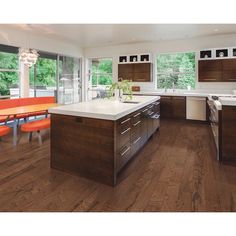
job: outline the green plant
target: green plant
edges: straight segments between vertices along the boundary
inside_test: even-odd
[[[109,88],[108,95],[109,98],[113,96],[116,89],[120,90],[124,94],[126,94],[126,98],[132,99],[132,93],[131,84],[129,80],[123,80],[120,82],[115,82],[111,84],[108,88]]]

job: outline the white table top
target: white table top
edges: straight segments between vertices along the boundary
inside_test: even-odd
[[[101,119],[112,120],[116,120],[121,118],[126,115],[135,111],[147,105],[160,99],[160,97],[158,96],[133,96],[133,97],[132,101],[136,101],[140,103],[135,104],[118,102],[110,99],[98,99],[86,102],[84,102],[68,105],[61,106],[49,109],[49,113],[76,116]]]

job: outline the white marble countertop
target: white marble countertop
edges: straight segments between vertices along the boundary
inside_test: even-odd
[[[218,99],[220,100],[218,101],[222,104],[221,105],[225,106],[223,105],[232,106],[236,106],[236,98],[226,97],[222,97]]]
[[[158,90],[156,91],[147,91],[133,92],[134,95],[146,95],[153,96],[151,95],[160,96],[183,96],[200,97],[208,97],[209,94],[218,94],[219,96],[221,95],[225,95],[225,92],[221,92],[205,91],[199,91],[195,90],[185,91],[177,90],[173,92],[174,91],[166,91],[168,92],[162,91],[158,91]]]
[[[121,118],[126,115],[135,111],[161,98],[158,96],[133,96],[132,101],[138,102],[140,103],[124,103],[116,101],[109,99],[98,99],[86,102],[83,102],[69,105],[65,105],[52,108],[49,109],[49,113],[76,116],[92,118],[111,120],[116,120]]]

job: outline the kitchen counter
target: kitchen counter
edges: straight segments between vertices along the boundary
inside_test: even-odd
[[[108,99],[98,99],[86,102],[79,103],[68,105],[61,106],[49,109],[49,113],[54,114],[68,115],[100,119],[112,120],[116,120],[147,105],[161,98],[158,96],[133,96],[132,101],[137,103],[125,103]]]
[[[138,95],[155,96],[189,96],[204,97],[208,97],[209,93],[199,92],[190,91],[188,92],[177,91],[173,92],[167,92],[151,91],[142,91],[138,92],[133,92],[134,95]]]
[[[106,99],[80,103],[79,104],[67,105],[48,110],[51,114],[51,167],[58,170],[81,176],[106,184],[113,186],[117,185],[118,180],[122,173],[122,170],[141,148],[147,143],[149,139],[160,127],[160,96],[134,96],[132,101],[139,102],[136,104],[122,103]]]
[[[223,105],[230,106],[236,106],[236,98],[234,97],[235,98],[227,97],[222,97],[218,99],[220,100],[218,101],[222,104],[221,105],[225,106]]]

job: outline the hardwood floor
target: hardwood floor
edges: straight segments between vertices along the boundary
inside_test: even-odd
[[[149,212],[166,211],[236,211],[236,166],[222,165],[216,161],[212,140],[210,134],[210,128],[204,124],[189,123],[181,121],[162,121],[160,132],[156,133],[153,137],[124,171],[120,178],[120,183],[114,188],[80,177],[67,174],[50,168],[49,157],[49,136],[47,132],[43,137],[44,141],[42,146],[38,146],[37,137],[33,137],[33,143],[28,143],[26,137],[22,138],[17,148],[12,148],[11,137],[7,137],[0,142],[0,211],[93,211],[97,212],[104,211],[145,211]]]

